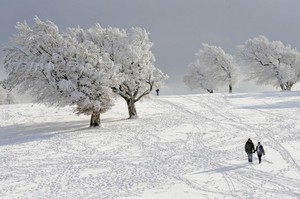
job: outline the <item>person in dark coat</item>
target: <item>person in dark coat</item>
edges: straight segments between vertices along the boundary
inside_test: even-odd
[[[159,91],[161,90],[157,89],[156,88],[156,93],[158,97],[159,95]]]
[[[261,159],[262,155],[265,155],[265,152],[263,147],[259,141],[258,144],[259,145],[257,145],[255,150],[254,153],[257,152],[257,154],[259,161],[259,165],[261,163]]]
[[[249,138],[246,143],[245,146],[245,152],[247,153],[248,157],[248,162],[252,162],[252,159],[253,155],[252,155],[254,152],[254,145],[251,139]]]

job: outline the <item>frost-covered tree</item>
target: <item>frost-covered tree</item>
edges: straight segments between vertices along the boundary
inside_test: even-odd
[[[292,86],[299,81],[300,75],[300,53],[295,49],[291,48],[291,46],[285,46],[282,42],[278,41],[269,41],[269,39],[264,36],[259,36],[252,39],[247,40],[243,45],[238,47],[238,51],[237,55],[240,61],[242,61],[249,69],[247,76],[248,80],[254,79],[260,84],[265,84],[272,85],[276,87],[279,87],[283,90],[291,90]]]
[[[0,104],[16,104],[17,102],[17,101],[14,96],[12,92],[11,92],[6,89],[6,81],[4,80],[5,81],[0,81]]]
[[[14,96],[11,92],[7,92],[5,103],[6,104],[16,104],[16,100]]]
[[[152,44],[149,39],[149,34],[145,29],[139,28],[133,28],[128,31],[117,28],[103,28],[98,24],[83,32],[78,28],[73,30],[79,39],[87,39],[97,45],[102,53],[108,53],[115,65],[119,66],[119,72],[118,70],[119,80],[118,84],[112,87],[112,90],[126,101],[128,108],[129,118],[133,118],[137,117],[137,112],[135,107],[135,103],[151,92],[154,86],[157,87],[161,86],[168,77],[159,69],[154,64],[155,58],[151,50]]]
[[[221,47],[211,46],[203,43],[203,49],[200,49],[196,56],[196,60],[189,65],[188,74],[184,77],[183,81],[184,81],[186,85],[192,89],[196,89],[201,88],[206,90],[210,93],[213,93],[214,90],[225,85],[228,85],[230,94],[232,92],[232,88],[234,84],[237,80],[238,74],[238,70],[233,57],[231,55],[227,54],[223,51]]]
[[[7,97],[5,89],[1,86],[1,83],[0,86],[0,105],[6,104],[6,95]]]
[[[5,55],[4,66],[8,75],[7,82],[7,87],[10,89],[17,87],[23,92],[28,92],[39,102],[60,106],[71,105],[75,105],[77,114],[91,114],[91,119],[90,126],[100,126],[100,114],[108,110],[113,104],[111,99],[113,94],[111,90],[113,75],[116,67],[110,59],[108,54],[101,52],[99,48],[93,42],[85,40],[81,41],[76,38],[71,34],[67,33],[60,33],[58,28],[53,22],[49,21],[44,22],[36,17],[34,25],[32,28],[25,23],[17,23],[16,28],[18,32],[13,38],[12,43],[12,47],[8,47],[4,49]]]
[[[214,87],[215,89],[214,82],[207,76],[206,71],[206,67],[198,60],[197,60],[189,64],[188,73],[188,74],[184,76],[183,82],[192,90],[201,88],[202,89],[206,90],[210,93],[213,93]]]

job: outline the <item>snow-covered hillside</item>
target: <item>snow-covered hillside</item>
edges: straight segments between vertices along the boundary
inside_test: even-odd
[[[300,198],[300,92],[274,92],[270,93],[234,94],[211,94],[151,97],[152,99],[137,104],[138,119],[128,121],[126,104],[119,100],[114,108],[102,116],[103,128],[88,128],[89,117],[75,115],[70,107],[57,109],[32,104],[0,105],[0,199],[24,198],[71,199],[87,198],[158,199],[236,198]],[[248,163],[243,144],[251,137],[256,145],[259,140],[265,148],[266,154],[259,165],[255,154],[253,163]]]

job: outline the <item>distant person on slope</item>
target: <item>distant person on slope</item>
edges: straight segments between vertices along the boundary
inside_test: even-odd
[[[257,154],[259,161],[259,165],[261,163],[261,159],[262,155],[265,155],[265,152],[263,147],[260,143],[259,141],[258,144],[259,145],[257,145],[255,150],[254,153],[257,152]]]
[[[252,162],[252,159],[253,155],[252,155],[254,152],[254,145],[251,139],[249,138],[246,143],[245,146],[245,152],[247,153],[248,157],[248,162]]]
[[[158,97],[159,95],[159,91],[161,90],[157,89],[156,88],[156,93]]]

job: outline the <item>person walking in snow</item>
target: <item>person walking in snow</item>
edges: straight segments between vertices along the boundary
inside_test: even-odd
[[[156,93],[158,97],[159,95],[159,89],[156,89]]]
[[[249,138],[246,143],[245,146],[245,152],[247,153],[248,157],[248,162],[252,162],[252,159],[253,155],[252,155],[254,152],[254,145],[251,139]]]
[[[263,147],[259,141],[258,144],[259,145],[257,145],[255,150],[254,153],[257,152],[257,154],[259,161],[259,165],[261,163],[261,159],[262,155],[265,155],[265,152]]]

